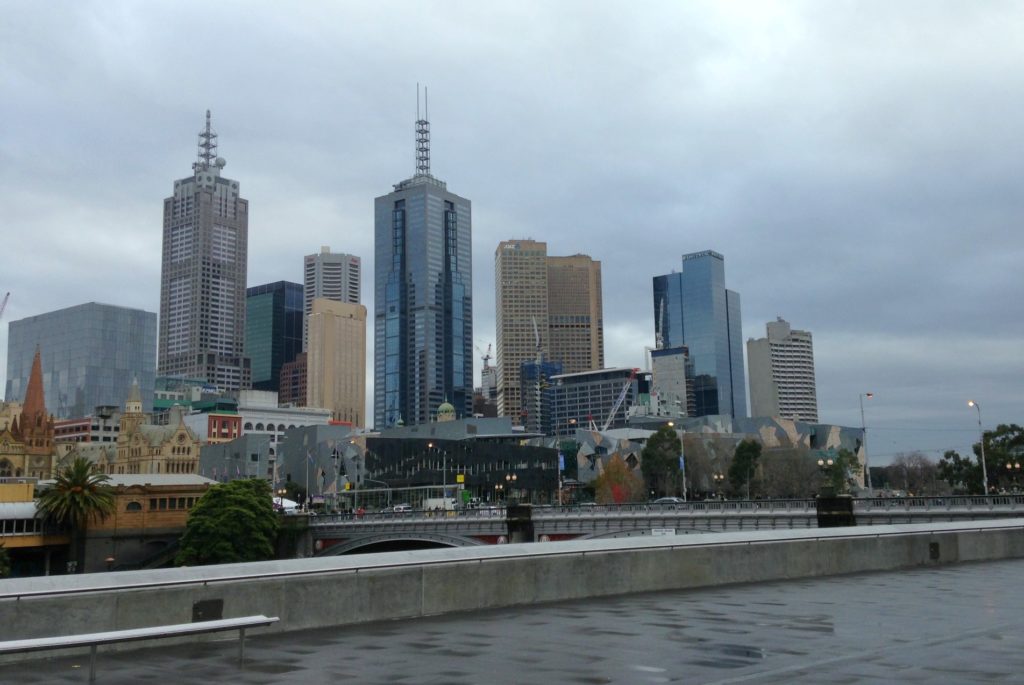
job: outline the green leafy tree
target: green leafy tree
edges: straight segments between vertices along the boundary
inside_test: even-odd
[[[855,453],[844,448],[837,451],[834,456],[823,458],[825,463],[823,467],[826,485],[831,488],[834,494],[845,494],[850,492],[862,467]]]
[[[616,455],[609,460],[600,476],[594,480],[595,500],[598,504],[617,504],[640,501],[645,499],[645,488],[643,480],[634,474],[620,456]]]
[[[258,479],[242,479],[212,486],[193,508],[189,515],[176,562],[180,565],[201,565],[266,560],[273,557],[279,524],[278,516],[273,508],[270,488],[268,482]]]
[[[938,474],[940,478],[948,483],[956,494],[982,494],[982,472],[980,455],[973,460],[963,457],[953,449],[945,452],[938,465]]]
[[[986,461],[988,467],[989,483],[990,487],[1012,488],[1020,483],[1022,472],[1014,466],[1024,462],[1024,428],[1015,424],[1001,424],[993,431],[984,431]],[[975,443],[974,448],[975,454],[980,458],[980,447]]]
[[[109,477],[101,472],[86,458],[78,457],[67,465],[58,469],[54,483],[39,495],[37,507],[40,515],[53,524],[69,530],[71,541],[69,552],[69,561],[78,572],[84,570],[78,562],[83,556],[86,529],[91,522],[103,520],[115,511],[113,488],[108,485]]]
[[[751,492],[751,483],[757,473],[758,466],[762,451],[762,445],[758,441],[747,439],[740,442],[736,448],[728,472],[728,478],[734,493],[742,493],[749,498]]]
[[[658,497],[679,494],[682,488],[682,472],[679,467],[679,459],[683,445],[673,427],[665,426],[650,436],[641,454],[641,469],[646,487]]]

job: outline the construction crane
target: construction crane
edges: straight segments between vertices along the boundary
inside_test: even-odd
[[[10,292],[7,292],[4,297],[0,305],[0,317],[1,319],[4,312],[8,302],[10,296]]]
[[[486,353],[477,345],[475,345],[476,350],[480,353],[483,364],[483,370],[490,370],[489,361],[493,358],[491,354],[492,346],[490,343],[488,346]]]
[[[639,372],[639,368],[634,368],[622,389],[601,429],[602,432],[607,430],[613,421],[616,413],[623,402],[634,380]]]

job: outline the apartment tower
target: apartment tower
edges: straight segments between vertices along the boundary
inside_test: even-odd
[[[307,406],[330,409],[333,420],[352,424],[357,427],[365,427],[366,343],[366,326],[367,310],[363,305],[339,302],[329,299],[319,298],[314,300],[309,322],[309,346],[307,352]]]
[[[759,339],[749,339],[747,343],[751,412],[754,417],[775,416],[817,424],[818,418],[812,334],[806,331],[792,329],[789,323],[778,316],[777,321],[766,323],[767,337]]]

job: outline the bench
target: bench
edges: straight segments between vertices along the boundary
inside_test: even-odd
[[[244,617],[214,620],[189,623],[54,637],[25,639],[0,642],[0,654],[21,653],[85,646],[90,646],[90,666],[89,683],[96,680],[95,670],[97,647],[104,644],[165,638],[235,630],[239,630],[239,662],[244,661],[245,633],[247,628],[267,626],[277,622],[280,618],[258,615]]]

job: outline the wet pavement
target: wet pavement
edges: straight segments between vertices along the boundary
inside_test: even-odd
[[[98,683],[250,684],[385,683],[582,683],[1024,683],[1024,559],[904,571],[619,597],[283,634],[252,635],[247,641],[247,664],[237,667],[237,639],[98,655]],[[0,683],[86,683],[89,675],[86,649],[82,656],[0,666]]]

